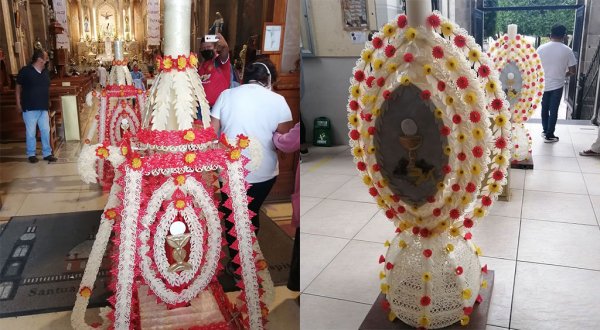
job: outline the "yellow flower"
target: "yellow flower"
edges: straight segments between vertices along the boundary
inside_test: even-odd
[[[487,280],[483,280],[481,284],[482,289],[483,288],[487,288],[488,284]]]
[[[471,62],[475,62],[479,61],[480,55],[480,51],[476,49],[473,49],[469,51],[468,57]]]
[[[437,108],[436,108],[434,112],[436,118],[438,119],[442,119],[443,115],[443,111],[441,109]]]
[[[387,70],[389,73],[393,73],[394,72],[397,70],[397,65],[395,63],[391,63],[387,65]]]
[[[482,130],[478,128],[474,128],[472,131],[472,136],[476,139],[482,139],[484,136],[484,134]]]
[[[445,198],[445,203],[448,204],[452,204],[453,202],[453,198],[450,196],[449,196]]]
[[[389,289],[389,285],[385,284],[387,283],[382,283],[380,286],[381,292],[385,294],[387,294]]]
[[[503,127],[505,125],[507,121],[505,116],[501,114],[500,114],[495,117],[494,121],[497,126]]]
[[[109,156],[109,152],[107,148],[103,147],[97,148],[96,155],[102,158],[105,158]]]
[[[458,136],[458,140],[461,144],[462,143],[466,140],[466,138],[465,134],[461,133]]]
[[[460,319],[460,322],[462,326],[467,326],[469,324],[470,318],[468,315],[462,315]]]
[[[352,114],[348,116],[348,120],[351,125],[356,127],[358,124],[358,116],[356,114]]]
[[[91,289],[88,287],[83,287],[79,292],[81,296],[85,298],[89,298],[91,295]]]
[[[373,52],[371,49],[364,49],[361,54],[361,58],[364,59],[362,60],[368,63],[369,62],[372,60],[372,56]]]
[[[241,156],[241,150],[238,148],[234,148],[236,149],[231,150],[230,155],[231,156],[229,156],[231,160],[236,160],[240,158]]]
[[[442,22],[441,29],[444,36],[448,36],[452,34],[453,32],[453,27],[452,23],[448,22],[444,22],[443,24]]]
[[[382,197],[378,196],[376,200],[377,203],[380,208],[386,208],[386,206],[385,202]]]
[[[376,100],[376,96],[374,95],[364,95],[361,100],[365,106],[366,105],[367,105],[374,102]]]
[[[445,100],[446,101],[446,105],[450,106],[453,105],[454,101],[453,97],[448,95]]]
[[[128,148],[124,146],[122,147],[121,148],[121,153],[123,156],[127,155],[128,151]]]
[[[369,154],[373,154],[375,152],[375,148],[374,146],[370,146],[367,150],[368,155]]]
[[[137,169],[141,167],[142,165],[142,160],[138,157],[137,157],[132,160],[132,167],[135,169]]]
[[[449,232],[451,236],[455,237],[460,235],[460,230],[456,227],[451,227],[450,231]]]
[[[443,220],[436,226],[438,230],[443,231],[445,231],[449,226],[449,222],[445,220]]]
[[[410,226],[407,222],[403,221],[399,223],[398,228],[403,231],[409,228],[410,228]]]
[[[490,93],[492,93],[496,91],[496,86],[495,82],[490,80],[486,85],[486,90]]]
[[[461,197],[461,203],[464,205],[469,204],[471,202],[471,198],[467,195],[465,195]]]
[[[426,64],[424,65],[423,66],[423,71],[425,75],[428,75],[432,73],[432,69],[431,65],[427,64]]]
[[[498,183],[491,183],[493,184],[489,184],[488,187],[489,191],[493,193],[498,193],[500,191],[501,187]]]
[[[240,138],[238,142],[238,146],[243,149],[247,148],[249,146],[250,140],[246,137],[242,137],[244,138]]]
[[[446,146],[444,149],[444,154],[448,156],[451,154],[452,150],[453,149],[449,146]]]
[[[456,59],[454,57],[450,57],[446,62],[446,67],[449,71],[453,71],[457,69],[458,63]]]
[[[463,176],[465,174],[465,170],[461,168],[457,171],[458,176]]]
[[[362,158],[364,155],[363,149],[360,147],[355,147],[353,150],[353,155],[358,158]]]
[[[405,75],[403,75],[400,80],[401,84],[404,86],[408,86],[410,83],[411,82],[409,77]]]
[[[385,24],[382,29],[384,36],[389,38],[390,37],[394,34],[396,29],[393,25],[389,24]]]
[[[481,207],[480,209],[479,207],[474,209],[474,215],[479,218],[483,217],[484,215],[485,217],[485,212]]]
[[[470,299],[472,295],[472,291],[468,288],[467,288],[462,291],[462,297],[465,301],[466,300]]]
[[[424,327],[428,326],[430,323],[429,318],[428,320],[427,316],[424,315],[419,318],[419,325],[423,326]]]
[[[195,54],[191,54],[189,60],[191,65],[195,67],[197,67],[198,62],[198,58]]]
[[[446,247],[446,251],[449,252],[449,253],[454,251],[454,245],[449,243],[448,243]]]
[[[475,104],[473,103],[477,102],[477,97],[475,93],[473,92],[467,92],[466,94],[465,92],[464,98],[463,98],[465,102],[466,103],[470,105]]]
[[[382,279],[386,277],[385,273],[384,271],[380,271],[379,278]]]
[[[499,165],[504,165],[506,162],[506,158],[502,155],[498,155],[494,157],[494,162]]]
[[[117,216],[117,212],[113,209],[110,209],[106,211],[106,217],[109,219],[113,219]]]
[[[406,39],[411,41],[415,39],[417,35],[417,30],[411,27],[405,30],[404,36]]]
[[[432,276],[430,272],[425,272],[424,274],[423,272],[422,278],[423,282],[428,282],[430,281]]]
[[[422,217],[418,217],[416,220],[417,224],[421,224],[423,223],[423,219]]]
[[[383,61],[380,59],[376,59],[373,63],[373,69],[376,71],[380,69],[383,65]]]
[[[399,243],[399,247],[403,249],[407,247],[407,243],[403,240],[400,240]]]
[[[187,59],[183,56],[179,56],[177,61],[178,69],[181,70],[185,69],[187,65]]]
[[[195,135],[193,131],[187,131],[184,136],[183,139],[191,142],[195,140]]]
[[[180,209],[181,209],[185,208],[186,204],[184,200],[177,200],[175,204],[175,208]]]
[[[379,116],[380,112],[380,109],[378,108],[374,108],[372,111],[372,115],[376,117]]]
[[[445,184],[442,182],[438,182],[437,187],[438,190],[441,190],[445,188]]]
[[[482,251],[480,247],[476,247],[475,252],[477,256],[481,256],[482,255]]]
[[[352,97],[357,98],[360,96],[360,89],[358,85],[354,85],[350,87]]]
[[[195,161],[196,157],[196,154],[192,152],[188,153],[187,153],[184,158],[184,161],[189,164]]]
[[[178,175],[175,180],[177,185],[182,185],[184,184],[186,179],[184,175]]]
[[[481,169],[480,165],[477,164],[473,164],[471,167],[471,173],[475,175],[479,175],[481,173]]]
[[[371,177],[368,176],[368,175],[364,175],[366,176],[363,176],[363,181],[367,186],[371,186],[372,185],[372,181]]]
[[[163,63],[163,67],[168,70],[169,69],[171,69],[173,64],[171,58],[167,56],[167,57],[164,58]]]

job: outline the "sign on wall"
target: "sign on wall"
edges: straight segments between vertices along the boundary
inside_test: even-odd
[[[62,48],[70,50],[69,32],[69,28],[67,20],[67,9],[66,0],[53,0],[53,6],[56,20],[64,29],[63,33],[56,35],[56,45],[58,49]]]
[[[160,45],[160,0],[148,0],[147,3],[147,45]]]

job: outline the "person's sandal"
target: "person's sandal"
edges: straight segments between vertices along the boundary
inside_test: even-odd
[[[580,157],[581,156],[600,156],[600,153],[595,152],[590,149],[582,151],[579,152]]]

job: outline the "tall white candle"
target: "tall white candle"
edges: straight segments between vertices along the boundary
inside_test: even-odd
[[[123,54],[122,41],[120,40],[115,40],[114,43],[114,59],[119,61],[123,60]]]
[[[188,56],[190,52],[191,14],[191,0],[165,0],[164,33],[164,54],[172,56],[184,55]]]
[[[416,27],[424,25],[426,17],[432,12],[431,1],[429,0],[406,0],[406,6],[407,22],[409,26]]]
[[[510,39],[515,39],[515,38],[517,34],[517,25],[515,24],[509,24],[507,29],[507,33]]]

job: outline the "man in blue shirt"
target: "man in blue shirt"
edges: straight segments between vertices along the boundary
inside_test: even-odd
[[[50,144],[50,132],[48,111],[50,78],[46,66],[49,60],[47,52],[40,49],[35,49],[33,53],[31,64],[22,68],[19,72],[17,79],[16,92],[16,103],[17,111],[22,112],[23,119],[26,127],[26,135],[27,155],[30,163],[35,163],[39,161],[36,155],[36,129],[39,125],[41,136],[43,159],[53,163],[58,159],[53,156]]]

